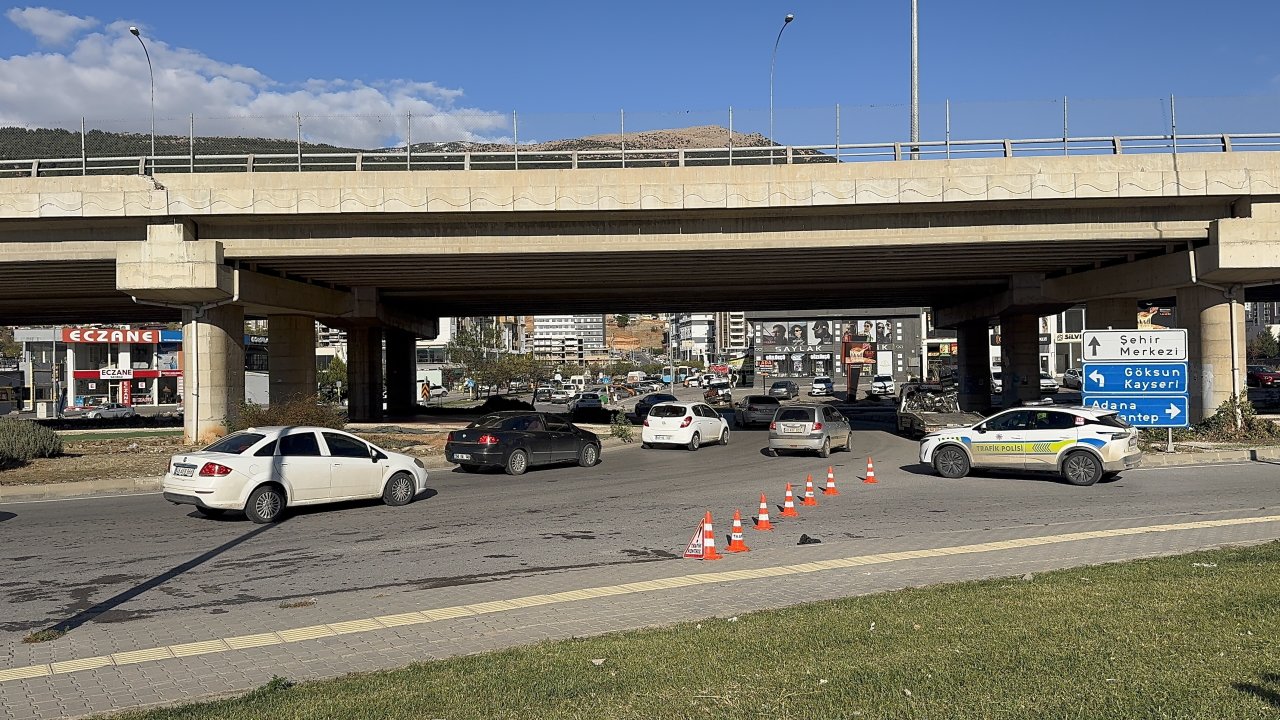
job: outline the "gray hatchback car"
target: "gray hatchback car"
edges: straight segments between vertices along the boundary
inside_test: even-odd
[[[775,455],[782,451],[813,451],[825,459],[833,449],[851,450],[852,437],[851,426],[847,419],[836,409],[825,405],[797,405],[780,407],[770,424],[768,454]]]
[[[734,415],[735,425],[739,427],[746,427],[759,424],[766,425],[771,422],[780,406],[780,402],[777,398],[766,395],[747,395],[734,404]]]

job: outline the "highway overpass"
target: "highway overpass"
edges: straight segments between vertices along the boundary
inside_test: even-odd
[[[615,169],[226,173],[0,179],[0,324],[182,320],[188,323],[188,395],[188,432],[215,432],[237,403],[237,339],[245,316],[270,318],[272,364],[274,393],[281,396],[313,387],[311,318],[349,329],[352,350],[353,416],[378,415],[384,336],[388,385],[412,382],[412,338],[433,334],[436,317],[573,311],[767,309],[930,305],[940,324],[960,328],[962,365],[976,384],[964,388],[972,403],[985,392],[987,324],[1000,321],[1008,350],[1007,402],[1036,393],[1036,316],[1088,301],[1090,321],[1113,327],[1133,326],[1133,300],[1174,297],[1191,334],[1197,385],[1192,414],[1215,408],[1240,382],[1244,340],[1239,300],[1275,298],[1280,280],[1280,152],[1190,153]]]

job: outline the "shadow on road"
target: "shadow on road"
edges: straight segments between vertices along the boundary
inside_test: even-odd
[[[16,517],[16,513],[0,511],[0,522],[2,522]]]
[[[280,523],[257,526],[251,530],[135,586],[93,605],[70,618],[58,622],[47,629],[61,633],[69,632],[105,613],[153,589],[266,532]]]

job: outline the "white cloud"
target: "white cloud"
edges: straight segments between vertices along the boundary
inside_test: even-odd
[[[464,92],[431,82],[397,79],[368,83],[346,79],[312,79],[292,85],[281,84],[254,68],[218,61],[194,50],[172,47],[161,39],[144,33],[154,72],[157,134],[187,136],[191,114],[195,114],[196,134],[294,138],[297,132],[297,114],[301,114],[304,140],[371,149],[405,143],[407,116],[412,113],[412,142],[490,139],[494,135],[508,135],[509,119],[505,114],[459,107]],[[150,80],[146,59],[137,40],[128,33],[129,22],[117,21],[77,38],[69,51],[0,57],[0,125],[79,129],[81,116],[90,130],[147,132],[150,121]],[[40,39],[63,37],[100,25],[96,20],[78,18],[41,7],[9,11],[8,18]]]
[[[63,45],[74,35],[97,26],[98,22],[95,18],[73,16],[61,11],[40,7],[29,7],[25,8],[12,8],[6,13],[6,17],[20,28],[34,35],[42,45],[59,46]]]

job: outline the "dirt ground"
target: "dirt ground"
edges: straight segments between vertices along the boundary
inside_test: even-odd
[[[53,458],[38,458],[24,465],[0,469],[0,485],[25,485],[107,479],[123,479],[161,476],[165,473],[171,455],[197,448],[184,445],[180,435],[142,436],[113,439],[76,440],[74,435],[63,435],[64,455]],[[442,432],[421,434],[401,433],[355,433],[383,448],[428,460],[442,456],[445,436]]]

